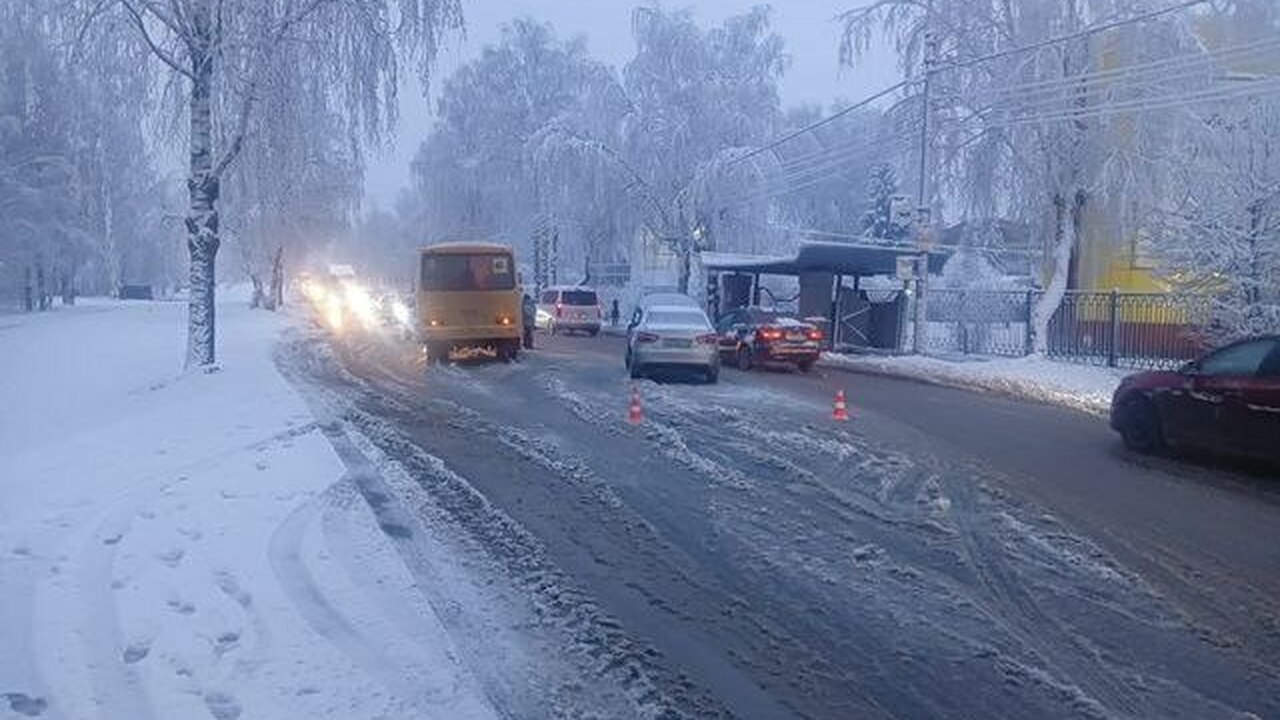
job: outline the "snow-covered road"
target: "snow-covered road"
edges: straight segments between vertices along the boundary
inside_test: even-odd
[[[973,397],[945,388],[838,377],[726,372],[719,386],[639,384],[647,420],[638,428],[625,423],[629,391],[615,339],[556,338],[520,364],[426,367],[413,347],[373,335],[332,339],[300,319],[252,312],[231,301],[222,308],[222,371],[180,375],[182,306],[94,303],[50,315],[16,318],[0,329],[0,400],[0,458],[0,718],[49,718],[783,718],[1263,718],[1280,716],[1274,556],[1280,504],[1108,457],[1088,418],[1002,399],[964,406]],[[853,422],[831,423],[830,393],[848,382]],[[1042,466],[1060,447],[1089,478]]]
[[[845,427],[830,422],[829,379],[726,372],[719,386],[639,384],[648,419],[638,429],[625,423],[629,389],[616,340],[557,338],[520,364],[425,368],[412,350],[379,340],[352,338],[335,345],[300,334],[289,343],[281,363],[328,397],[336,413],[381,456],[385,476],[398,478],[387,501],[430,525],[448,520],[480,556],[512,575],[540,607],[548,641],[606,662],[577,664],[587,685],[643,684],[643,710],[696,716],[779,717],[1239,718],[1280,713],[1280,678],[1271,641],[1257,636],[1237,645],[1225,634],[1249,627],[1264,633],[1276,604],[1263,593],[1277,578],[1242,579],[1215,570],[1218,598],[1240,603],[1235,624],[1211,625],[1190,606],[1049,509],[1010,489],[1020,485],[980,458],[855,400],[854,421]],[[1233,511],[1241,521],[1275,516],[1275,506],[1241,500]],[[518,714],[556,717],[544,693],[525,696]],[[1166,567],[1200,561],[1164,544]],[[920,394],[955,391],[911,385]],[[1228,507],[1212,497],[1205,507]]]
[[[279,335],[291,320],[248,310],[234,299],[221,307],[222,371],[180,374],[185,307],[177,304],[92,302],[47,315],[8,318],[0,337],[0,593],[0,717],[137,719],[158,718],[496,718],[483,686],[459,657],[448,632],[354,486],[353,474],[299,395],[280,377],[271,358]]]

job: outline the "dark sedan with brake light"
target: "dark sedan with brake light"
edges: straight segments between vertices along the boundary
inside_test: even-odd
[[[1135,374],[1124,379],[1114,395],[1110,423],[1130,449],[1146,453],[1157,452],[1168,446],[1193,447],[1221,454],[1255,458],[1280,463],[1280,336],[1264,336],[1236,342],[1185,365],[1176,372],[1150,372]]]
[[[722,362],[732,363],[742,370],[748,370],[755,365],[769,363],[784,363],[793,365],[803,372],[810,371],[820,356],[823,334],[820,328],[777,311],[754,308],[740,308],[723,315],[717,327]]]

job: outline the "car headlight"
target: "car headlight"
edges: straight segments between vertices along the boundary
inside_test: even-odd
[[[391,309],[392,316],[396,322],[402,325],[406,325],[410,324],[411,316],[410,310],[406,304],[398,300],[392,302]]]

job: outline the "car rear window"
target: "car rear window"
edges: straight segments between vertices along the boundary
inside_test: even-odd
[[[594,306],[599,304],[597,293],[593,291],[570,290],[562,292],[562,302],[567,305],[572,306]]]
[[[648,325],[702,328],[710,328],[710,324],[704,315],[699,312],[672,310],[656,310],[649,313],[647,320]]]

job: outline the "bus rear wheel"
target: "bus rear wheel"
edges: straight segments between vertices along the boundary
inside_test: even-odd
[[[434,342],[426,345],[428,363],[443,363],[448,361],[451,349],[450,345],[446,343]]]
[[[497,357],[504,362],[511,362],[519,358],[521,347],[521,340],[507,340],[499,341],[497,348]]]

